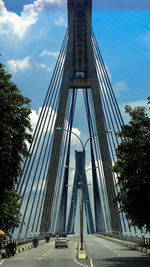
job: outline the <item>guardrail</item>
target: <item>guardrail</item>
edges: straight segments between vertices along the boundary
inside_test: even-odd
[[[30,237],[26,238],[14,239],[7,239],[3,241],[1,245],[3,250],[7,245],[11,243],[15,243],[17,247],[18,246],[19,246],[30,243],[33,241],[34,237]],[[36,237],[39,241],[46,238],[44,237],[46,236],[36,236]]]
[[[47,235],[41,235],[37,236],[38,235],[31,237],[31,236],[26,238],[14,239],[7,239],[2,242],[0,248],[0,258],[11,257],[9,256],[14,256],[15,253],[19,251],[19,252],[23,251],[32,247],[36,247],[42,243],[43,241],[47,241]],[[53,237],[53,235],[49,236],[52,237]]]
[[[114,233],[102,233],[98,232],[95,234],[99,234],[105,236],[111,237],[116,239],[123,240],[131,242],[142,245],[142,246],[146,247],[150,247],[150,238],[144,236],[144,234],[141,236],[137,236],[139,235],[134,236],[130,235],[130,236],[122,234]]]
[[[29,237],[21,238],[16,238],[16,239],[14,238],[3,240],[2,244],[1,242],[2,249],[6,247],[9,243],[16,243],[16,246],[19,246],[24,245],[30,243],[32,243],[34,238],[38,239],[38,241],[45,239],[46,234],[42,235],[44,234],[40,235],[36,235],[34,237],[34,235]],[[54,237],[56,235],[51,234],[50,237]]]

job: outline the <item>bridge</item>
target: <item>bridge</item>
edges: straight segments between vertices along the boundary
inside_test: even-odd
[[[119,212],[119,206],[112,201],[119,190],[117,186],[117,177],[109,170],[116,158],[115,150],[121,140],[114,133],[120,130],[123,120],[111,84],[92,26],[92,0],[68,0],[68,26],[50,83],[34,134],[34,140],[30,148],[31,157],[27,158],[23,167],[23,175],[18,185],[18,191],[22,195],[21,204],[22,221],[19,229],[14,229],[13,238],[17,243],[17,254],[14,258],[6,259],[0,259],[0,265],[5,266],[45,266],[67,266],[71,267],[76,265],[93,267],[106,266],[150,266],[149,252],[150,239],[145,237],[143,233],[135,227],[130,226],[130,222],[126,219],[125,214]],[[74,130],[74,119],[77,97],[79,92],[83,94],[84,103],[83,108],[85,110],[88,129],[87,137],[82,139]],[[69,245],[68,249],[55,249],[55,243],[56,235],[68,234]],[[73,136],[81,147],[74,150],[72,143]],[[36,238],[40,245],[35,249],[31,249]],[[46,243],[45,239],[47,235],[51,237],[50,242]],[[86,163],[90,161],[90,167]],[[80,112],[82,117],[82,109]]]
[[[123,121],[111,84],[92,26],[92,0],[68,0],[68,26],[50,83],[37,124],[34,134],[34,141],[30,148],[31,157],[27,158],[24,164],[23,171],[23,175],[18,185],[19,192],[22,196],[21,203],[22,220],[19,229],[14,230],[14,238],[19,240],[24,238],[30,240],[34,237],[43,237],[47,234],[54,236],[59,233],[66,232],[70,234],[69,256],[67,252],[53,252],[54,242],[52,238],[49,249],[46,244],[43,248],[43,254],[38,250],[33,253],[35,258],[40,262],[41,258],[54,257],[57,262],[59,257],[75,257],[75,251],[78,241],[77,232],[80,236],[80,240],[79,244],[81,250],[84,250],[84,241],[86,241],[89,253],[97,258],[100,249],[104,252],[104,258],[100,261],[110,262],[107,256],[109,252],[117,257],[126,257],[125,251],[120,254],[121,247],[117,247],[117,252],[110,240],[102,241],[102,236],[110,236],[126,239],[138,236],[142,234],[136,227],[131,227],[129,222],[123,213],[119,213],[119,206],[112,202],[119,189],[117,186],[117,179],[110,169],[116,159],[115,150],[121,140],[114,133],[120,130]],[[82,92],[88,128],[87,139],[82,140],[80,136],[73,131],[75,109],[78,92]],[[80,145],[80,150],[73,151],[72,144],[72,137],[76,138]],[[90,161],[90,168],[87,168],[87,157]],[[70,262],[68,266],[72,266],[76,261]],[[92,255],[89,263],[92,267]],[[100,266],[98,262],[93,266]],[[90,185],[88,180],[90,175]],[[111,258],[110,263],[114,262]]]

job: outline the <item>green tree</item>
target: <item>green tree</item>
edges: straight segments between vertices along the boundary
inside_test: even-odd
[[[22,163],[25,157],[29,155],[27,144],[32,142],[31,127],[29,116],[31,112],[30,107],[30,100],[22,95],[20,91],[17,87],[11,80],[11,75],[6,72],[4,68],[4,65],[0,63],[0,227],[4,227],[3,223],[7,221],[7,216],[5,217],[7,210],[11,211],[8,206],[8,195],[10,195],[12,199],[14,195],[14,202],[16,199],[16,206],[19,197],[14,189],[17,183],[21,176],[22,172]],[[11,213],[15,215],[9,217],[14,218],[14,222],[12,219],[12,227],[14,226],[15,218],[18,213],[18,208],[16,208],[16,216],[14,211]],[[11,224],[9,221],[9,227]],[[6,211],[3,210],[6,208]]]
[[[150,169],[150,119],[147,113],[148,109],[144,107],[137,107],[133,109],[129,106],[125,106],[125,111],[130,115],[130,120],[128,124],[122,126],[121,131],[116,134],[124,139],[116,149],[117,160],[111,170],[117,174],[117,178],[119,187],[120,188],[115,200],[120,203],[120,210],[126,213],[127,218],[131,221],[131,224],[137,226],[141,229],[144,226],[146,230],[150,230]],[[148,99],[150,103],[150,98],[148,98]]]
[[[15,188],[13,188],[10,190],[5,189],[4,196],[4,201],[2,202],[0,210],[1,210],[0,215],[0,220],[2,223],[3,230],[9,235],[9,234],[11,235],[12,230],[20,225],[21,216],[20,209],[21,205],[19,201],[21,198]]]

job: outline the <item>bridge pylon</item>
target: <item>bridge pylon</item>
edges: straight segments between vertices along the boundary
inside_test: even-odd
[[[109,139],[108,135],[106,131],[109,126],[107,119],[109,115],[109,111],[106,110],[107,102],[104,95],[104,91],[109,90],[108,98],[112,97],[111,101],[114,106],[114,112],[116,112],[117,107],[110,83],[106,68],[102,58],[91,26],[92,20],[92,0],[68,0],[68,38],[66,44],[66,54],[64,60],[63,72],[61,80],[58,103],[57,115],[54,128],[60,127],[62,128],[66,128],[66,115],[68,111],[68,103],[75,100],[72,99],[77,90],[82,90],[84,95],[89,128],[89,137],[94,133],[98,133],[96,140],[97,152],[98,150],[101,156],[102,170],[105,184],[108,203],[108,207],[110,216],[110,224],[112,231],[121,232],[122,228],[117,204],[114,204],[113,201],[115,194],[114,178],[109,168],[112,164],[112,158],[110,150]],[[54,202],[54,198],[59,173],[59,169],[65,132],[63,131],[55,131],[54,134],[50,160],[47,175],[46,188],[44,201],[41,219],[40,232],[47,232],[51,228],[52,218],[52,213]],[[100,229],[98,221],[98,211],[95,210],[96,217],[97,231]],[[94,201],[100,201],[101,196],[95,196]],[[96,194],[100,194],[97,189],[99,183],[98,180],[95,190]],[[94,146],[94,142],[91,137],[91,146]],[[95,209],[98,209],[98,202],[95,204]],[[71,117],[73,121],[73,111]],[[105,209],[104,204],[102,209]],[[69,126],[71,131],[70,122]]]

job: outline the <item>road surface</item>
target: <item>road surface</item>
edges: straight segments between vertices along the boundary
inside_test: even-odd
[[[9,259],[0,260],[0,267],[62,267],[77,267],[81,266],[86,267],[101,267],[105,266],[118,267],[150,267],[150,257],[145,253],[138,251],[132,250],[128,248],[107,240],[95,236],[89,235],[84,237],[86,244],[88,259],[84,260],[79,260],[76,258],[77,252],[77,248],[78,236],[68,236],[69,240],[69,248],[59,248],[55,249],[54,240],[52,240],[48,243],[38,247],[18,254],[13,257],[7,258]]]

